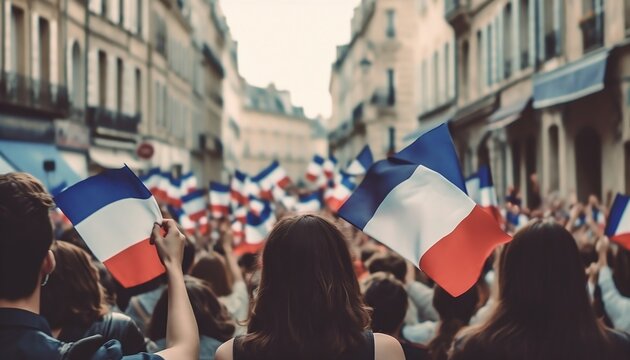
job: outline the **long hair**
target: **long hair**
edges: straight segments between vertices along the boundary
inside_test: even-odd
[[[212,290],[206,282],[191,276],[185,276],[185,283],[186,289],[194,313],[198,328],[199,334],[224,342],[230,339],[234,335],[235,326],[224,306],[221,304]],[[148,329],[148,337],[154,341],[166,338],[166,332],[168,312],[168,290],[165,290],[158,301],[154,310]]]
[[[92,262],[88,253],[75,245],[61,241],[54,241],[52,248],[56,261],[56,268],[51,274],[47,285],[42,288],[41,312],[53,329],[62,328],[72,326],[88,327],[106,313],[108,308],[105,302],[105,294],[104,289],[100,283],[98,270]]]
[[[454,338],[458,331],[468,324],[476,309],[479,299],[479,295],[477,286],[473,287],[463,294],[458,297],[453,297],[440,287],[436,286],[434,290],[433,305],[440,317],[440,321],[435,336],[428,345],[429,352],[433,360],[446,360],[448,356],[447,353],[450,348]]]
[[[242,340],[244,350],[261,358],[336,359],[360,346],[364,338],[362,333],[369,326],[369,313],[363,302],[347,245],[341,233],[334,225],[318,216],[306,215],[282,219],[270,233],[262,255],[262,277],[248,327],[248,334]]]
[[[558,224],[538,220],[516,234],[511,242],[506,245],[500,258],[498,278],[499,284],[499,299],[493,313],[484,324],[470,332],[463,340],[452,359],[570,359],[581,360],[614,359],[610,341],[604,327],[596,318],[587,293],[585,274],[576,243],[571,234]]]
[[[191,269],[190,274],[196,278],[206,281],[215,294],[220,297],[230,295],[232,292],[231,284],[229,283],[227,271],[227,265],[223,257],[215,253],[203,255],[196,260]]]

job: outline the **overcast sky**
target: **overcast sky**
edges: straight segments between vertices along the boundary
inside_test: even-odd
[[[252,85],[265,86],[274,81],[276,88],[290,90],[294,105],[304,106],[307,115],[313,117],[321,113],[326,119],[330,114],[331,105],[328,89],[331,65],[335,58],[336,46],[350,41],[350,23],[353,9],[360,0],[222,0],[221,3],[233,36],[239,42],[239,62],[240,72]]]

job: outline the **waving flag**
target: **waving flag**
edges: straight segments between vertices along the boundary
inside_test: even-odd
[[[337,163],[337,159],[333,156],[329,156],[329,158],[325,160],[324,164],[323,165],[323,172],[327,179],[333,179],[334,177]]]
[[[263,207],[259,213],[257,214],[250,210],[247,215],[247,220],[245,228],[245,242],[249,244],[261,244],[266,238],[275,223],[275,216],[269,202],[261,201]]]
[[[497,245],[510,240],[493,219],[466,195],[464,181],[460,171],[458,161],[447,126],[443,124],[421,136],[414,143],[388,159],[377,162],[371,167],[363,181],[338,212],[340,216],[373,237],[382,242],[419,267],[438,284],[453,296],[458,296],[468,290],[477,280],[486,259]]]
[[[320,191],[315,191],[315,192],[305,195],[300,196],[297,202],[294,206],[294,210],[299,213],[306,213],[317,212],[321,210],[322,204],[322,198],[321,200],[322,195]]]
[[[373,156],[368,144],[361,151],[354,161],[352,161],[345,171],[346,174],[357,176],[366,174],[367,170],[372,166],[373,162]]]
[[[261,214],[265,209],[268,203],[268,202],[250,195],[249,204],[249,211],[255,215],[260,216]]]
[[[145,186],[154,194],[158,191],[160,183],[162,176],[160,169],[156,167],[151,169],[144,175],[139,177]]]
[[[107,171],[78,183],[55,197],[55,202],[72,223],[90,249],[99,260],[103,262],[112,275],[125,287],[132,287],[151,280],[163,273],[164,269],[155,249],[149,242],[154,223],[162,223],[162,216],[156,201],[149,191],[128,167]]]
[[[234,208],[237,205],[246,205],[248,200],[248,196],[246,192],[247,176],[246,174],[236,170],[234,175],[232,178],[230,187],[231,191],[231,197]]]
[[[244,224],[246,222],[247,212],[248,212],[246,207],[244,206],[240,206],[233,210],[233,215],[236,220]]]
[[[605,230],[605,234],[613,241],[618,243],[630,251],[630,209],[629,211],[630,196],[618,194],[616,196],[609,214],[608,223]]]
[[[306,179],[311,182],[316,182],[322,175],[324,171],[324,164],[326,160],[322,157],[318,155],[314,155],[313,159],[309,164],[307,168]]]
[[[184,195],[192,192],[197,190],[198,188],[198,182],[196,176],[191,172],[189,172],[181,177],[181,189],[182,195]]]
[[[230,186],[215,182],[211,182],[209,192],[210,204],[210,208],[211,214],[213,218],[218,219],[226,217],[229,215],[230,203]]]
[[[193,222],[197,222],[198,220],[206,215],[207,207],[207,202],[204,190],[196,190],[186,195],[181,198],[182,202],[182,208],[184,212]]]
[[[272,189],[276,186],[285,189],[292,183],[286,172],[280,165],[278,161],[273,161],[269,166],[264,169],[255,177],[255,181],[257,181],[263,193],[265,193],[270,200],[271,194]]]
[[[182,187],[182,178],[175,178],[170,176],[166,190],[166,202],[170,205],[177,208],[181,208],[182,204],[182,196],[184,195]]]
[[[355,183],[353,181],[351,176],[340,174],[332,192],[326,200],[327,205],[333,212],[337,212],[339,209],[347,200],[349,198],[356,187]]]
[[[490,167],[484,164],[479,168],[478,172],[466,181],[466,188],[471,199],[478,204],[496,220],[499,224],[503,224],[504,220],[498,206],[498,197],[492,179]]]

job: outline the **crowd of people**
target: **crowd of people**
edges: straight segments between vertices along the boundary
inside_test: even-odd
[[[512,241],[494,251],[472,289],[454,298],[406,260],[327,211],[310,215],[281,214],[260,254],[234,252],[230,222],[211,220],[214,236],[186,236],[172,219],[154,226],[151,239],[166,270],[164,275],[145,285],[129,289],[122,288],[94,256],[71,227],[53,215],[54,203],[40,182],[26,173],[0,174],[0,359],[9,359],[345,359],[458,359],[630,359],[630,250],[611,242],[604,234],[607,207],[592,195],[584,206],[575,199],[563,200],[552,194],[525,209],[516,191],[509,192],[502,210],[505,230],[514,235]]]

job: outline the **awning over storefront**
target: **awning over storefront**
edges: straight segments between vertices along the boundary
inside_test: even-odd
[[[517,120],[522,116],[523,112],[527,110],[531,105],[531,97],[523,100],[512,103],[502,107],[490,116],[488,119],[487,131],[492,131],[500,129],[505,127]]]
[[[141,169],[145,169],[146,165],[141,161],[136,159],[132,153],[128,151],[110,148],[94,147],[90,147],[89,152],[91,161],[106,169],[115,169],[122,168],[125,164],[130,168],[136,170]]]
[[[4,158],[8,163],[18,171],[28,172],[40,180],[50,189],[56,188],[63,184],[69,186],[81,180],[81,179],[71,168],[65,161],[55,146],[50,144],[44,144],[27,142],[0,140],[0,158]]]
[[[548,72],[535,75],[533,81],[533,108],[538,109],[569,102],[600,91],[604,89],[605,85],[605,78],[608,58],[610,53],[610,49],[603,49],[586,56],[581,59],[554,70]]]

